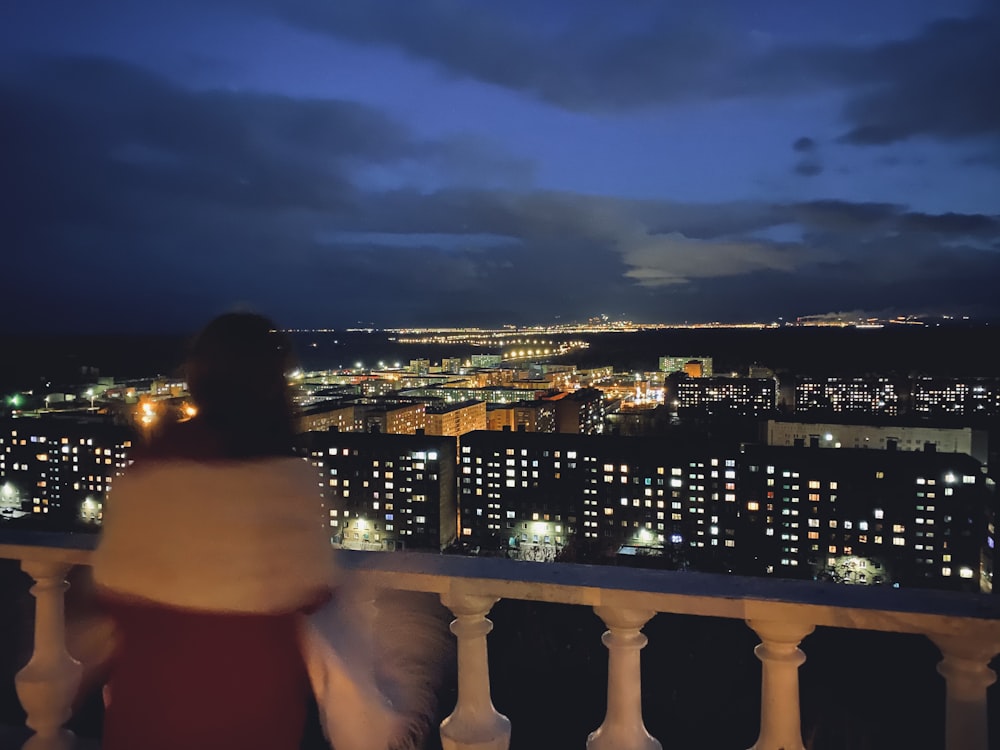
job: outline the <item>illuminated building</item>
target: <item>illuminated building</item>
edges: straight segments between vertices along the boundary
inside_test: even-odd
[[[97,421],[76,421],[65,418],[40,417],[3,420],[0,426],[0,505],[36,517],[44,517],[47,529],[70,529],[79,524],[99,524],[103,516],[103,504],[115,478],[121,475],[128,463],[128,454],[133,444],[133,433],[126,428]]]
[[[679,408],[702,409],[712,412],[729,412],[742,415],[756,415],[765,414],[774,410],[776,405],[776,381],[772,378],[746,378],[702,377],[677,380],[677,399]]]
[[[514,410],[512,406],[505,404],[487,404],[487,429],[499,431],[506,429],[514,429],[515,425]]]
[[[967,427],[955,428],[931,427],[917,424],[913,425],[888,424],[878,425],[769,420],[767,424],[767,444],[779,446],[798,446],[828,448],[851,448],[912,451],[923,450],[929,445],[939,452],[968,454],[985,464],[988,459],[988,433],[984,430],[979,430]]]
[[[413,434],[426,428],[426,404],[409,398],[383,397],[385,398],[364,398],[350,400],[355,409],[355,422],[363,432],[377,432],[387,434]]]
[[[485,430],[487,426],[487,416],[486,403],[481,401],[468,401],[455,404],[444,404],[428,406],[426,412],[426,434],[456,437],[477,430]]]
[[[739,468],[741,524],[738,539],[754,547],[759,569],[745,572],[791,577],[827,577],[859,583],[886,583],[989,592],[992,588],[996,490],[982,470],[981,464],[970,456],[935,452],[879,451],[856,449],[828,450],[794,447],[750,446],[745,448]]]
[[[355,413],[355,406],[351,403],[345,403],[340,400],[328,400],[314,404],[299,411],[297,418],[297,432],[322,431],[333,429],[342,432],[363,430],[363,422],[357,419]]]
[[[422,358],[420,359],[414,359],[409,361],[408,370],[412,373],[420,375],[427,375],[430,371],[430,359]]]
[[[1000,415],[1000,383],[997,379],[975,378],[964,379],[956,378],[917,378],[913,384],[913,410],[919,414],[931,416],[992,417]]]
[[[575,375],[580,385],[585,387],[595,385],[606,381],[614,376],[614,370],[613,366],[606,366],[597,368],[577,370]]]
[[[631,406],[627,408],[619,403],[619,408],[612,410],[610,408],[605,421],[612,434],[637,436],[663,434],[670,422],[670,414],[667,407],[653,405]]]
[[[453,437],[356,433],[314,432],[299,437],[319,473],[334,542],[346,548],[388,551],[405,548],[440,550],[452,542],[456,534],[456,486],[455,467],[457,444]]]
[[[604,395],[599,389],[586,388],[575,391],[558,393],[552,396],[547,396],[542,399],[550,401],[555,405],[556,431],[562,433],[575,433],[587,435],[597,435],[603,433],[605,424],[605,406]]]
[[[797,413],[822,412],[895,416],[900,413],[900,388],[894,381],[884,377],[860,377],[852,378],[831,377],[827,378],[801,378],[795,383],[794,408]]]
[[[454,383],[454,387],[474,387],[481,388],[493,386],[500,386],[509,385],[515,379],[516,371],[510,368],[493,368],[489,369],[480,369],[468,374],[462,383]]]
[[[692,377],[710,377],[714,376],[713,365],[713,358],[705,356],[660,356],[659,361],[659,370],[667,374],[677,372],[686,372]],[[693,370],[689,373],[689,365]]]
[[[526,559],[549,560],[573,537],[598,542],[616,550],[622,548],[703,563],[728,559],[735,552],[737,503],[736,450],[729,453],[700,445],[664,439],[519,432],[474,432],[461,438],[459,475],[462,541],[489,549],[505,549]]]
[[[688,376],[692,378],[699,378],[705,376],[703,364],[699,361],[692,361],[687,363],[683,367],[683,372]]]
[[[545,390],[538,390],[533,383],[523,381],[519,384],[513,382],[505,386],[463,387],[424,387],[401,390],[399,396],[412,399],[440,399],[446,402],[455,403],[471,400],[476,400],[496,404],[511,404],[530,398],[544,395]]]
[[[513,410],[514,429],[530,432],[556,432],[556,406],[550,401],[536,400],[534,401],[523,401],[514,405]]]
[[[499,367],[502,362],[502,355],[498,354],[473,354],[470,359],[471,365],[474,368],[492,368]]]

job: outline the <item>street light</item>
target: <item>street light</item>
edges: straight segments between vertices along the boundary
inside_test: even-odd
[[[95,396],[93,388],[89,388],[86,393],[90,401],[90,409],[93,410],[94,408],[94,402]]]

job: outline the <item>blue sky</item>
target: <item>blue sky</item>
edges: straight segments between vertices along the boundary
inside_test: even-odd
[[[855,2],[532,2],[241,0],[169,3],[42,1],[0,8],[1,172],[4,273],[0,292],[35,315],[15,325],[47,330],[188,330],[227,308],[254,308],[289,326],[535,323],[605,314],[645,321],[763,320],[839,312],[999,315],[1000,231],[1000,8],[977,0]]]

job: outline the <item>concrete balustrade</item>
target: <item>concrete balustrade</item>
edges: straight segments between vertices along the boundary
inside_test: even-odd
[[[996,681],[996,673],[987,665],[1000,651],[1000,641],[981,638],[970,638],[963,635],[948,635],[930,634],[931,639],[941,651],[943,658],[936,669],[946,680],[946,747],[950,750],[975,750],[988,747],[987,706],[987,688]]]
[[[805,750],[801,737],[799,699],[798,669],[806,660],[805,654],[797,647],[802,639],[814,630],[814,626],[788,621],[755,620],[748,620],[748,625],[761,637],[761,642],[753,651],[762,664],[761,719],[760,733],[757,741],[751,750]]]
[[[486,616],[498,599],[494,597],[455,592],[441,595],[442,602],[456,617],[449,627],[457,639],[458,697],[455,711],[442,722],[440,730],[443,750],[505,750],[509,747],[511,728],[509,719],[496,711],[491,700],[487,644],[487,636],[494,626]]]
[[[21,564],[22,570],[35,581],[30,591],[35,598],[34,650],[30,661],[16,676],[15,681],[18,697],[27,715],[26,723],[35,733],[24,746],[27,750],[62,750],[73,747],[73,735],[62,727],[71,717],[71,704],[79,687],[82,671],[81,664],[68,654],[65,641],[64,593],[68,586],[66,577],[71,567],[70,563],[24,559]]]
[[[647,732],[642,718],[640,652],[647,642],[646,636],[641,633],[641,629],[656,612],[649,610],[635,610],[607,607],[596,607],[595,611],[609,629],[602,635],[602,641],[609,651],[609,671],[607,691],[607,711],[603,724],[589,736],[587,742],[587,750],[660,750],[662,745]]]
[[[496,602],[504,598],[591,606],[608,628],[602,639],[608,650],[607,710],[603,723],[588,737],[588,750],[658,750],[661,744],[646,731],[641,710],[640,653],[647,640],[640,630],[657,612],[744,620],[761,638],[755,652],[762,665],[760,730],[754,750],[801,749],[798,670],[808,649],[808,636],[817,626],[927,635],[943,654],[938,669],[945,681],[946,750],[987,750],[987,688],[997,677],[988,664],[1000,650],[1000,602],[999,598],[930,591],[896,590],[694,573],[440,556],[435,554],[342,552],[339,561],[365,585],[436,594],[455,616],[451,629],[458,642],[458,699],[453,713],[441,724],[442,745],[448,750],[508,750],[511,740],[511,722],[492,705],[486,638],[493,626],[487,616]],[[17,560],[35,582],[36,614],[34,655],[17,678],[19,694],[35,734],[24,747],[36,750],[71,748],[72,737],[61,728],[69,716],[72,694],[79,679],[79,665],[66,653],[62,606],[66,571],[73,565],[87,565],[93,539],[39,534],[30,543],[0,544],[0,557]]]

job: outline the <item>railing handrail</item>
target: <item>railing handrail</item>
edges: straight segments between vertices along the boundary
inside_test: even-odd
[[[639,605],[659,612],[743,619],[755,618],[809,620],[817,625],[896,632],[955,633],[961,619],[963,629],[972,628],[1000,639],[1000,597],[923,589],[898,589],[684,571],[673,571],[563,563],[542,563],[493,558],[455,556],[416,552],[383,553],[340,550],[335,553],[338,564],[381,586],[443,594],[460,590],[507,598],[597,606],[622,605],[626,596],[630,607]],[[43,532],[0,532],[0,558],[58,560],[86,566],[99,539],[98,535]]]

